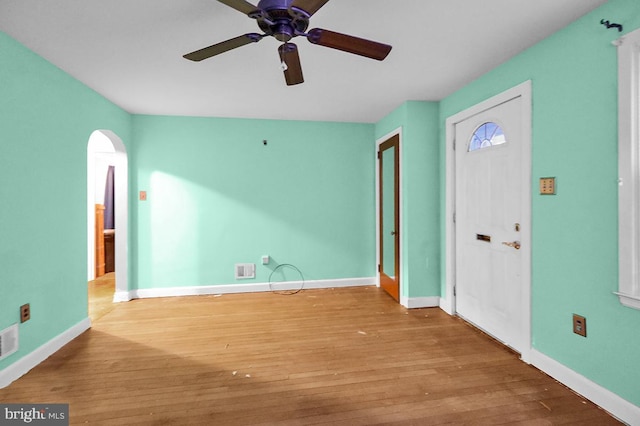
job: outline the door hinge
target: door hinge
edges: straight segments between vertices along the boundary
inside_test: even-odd
[[[377,153],[377,158],[380,159],[381,159],[381,153],[379,150]]]
[[[453,142],[453,149],[455,152],[456,148],[456,139],[454,139]]]
[[[454,211],[453,215],[453,219],[452,217],[453,220],[453,223],[456,223],[456,214]]]
[[[453,289],[453,296],[454,296],[458,295],[456,293],[456,287],[454,284]]]
[[[377,267],[379,274],[381,271],[381,265],[379,264],[378,263]]]

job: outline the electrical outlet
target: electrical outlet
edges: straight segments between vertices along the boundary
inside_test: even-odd
[[[584,337],[587,337],[587,327],[586,318],[582,316],[574,314],[573,317],[573,332]]]
[[[22,324],[30,319],[30,304],[25,304],[20,307],[20,320]]]

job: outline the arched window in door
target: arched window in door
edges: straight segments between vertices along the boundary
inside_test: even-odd
[[[496,123],[492,122],[485,122],[475,130],[468,145],[468,152],[488,148],[506,143],[506,140],[503,129]]]

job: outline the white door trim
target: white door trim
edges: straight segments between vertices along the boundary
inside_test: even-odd
[[[409,302],[408,297],[403,296],[403,280],[404,273],[402,261],[403,253],[402,247],[403,243],[403,236],[402,232],[403,228],[403,205],[402,184],[403,180],[402,171],[402,165],[403,161],[402,154],[402,127],[399,127],[376,140],[374,156],[375,172],[376,226],[376,270],[375,274],[377,287],[380,287],[380,276],[377,267],[381,262],[380,247],[380,235],[379,231],[380,223],[380,214],[379,186],[380,182],[379,169],[379,165],[377,155],[380,145],[394,136],[398,135],[399,140],[398,144],[399,166],[400,170],[399,177],[399,229],[397,231],[400,238],[400,250],[399,257],[400,279],[399,288],[400,304],[407,307]]]
[[[456,299],[454,293],[456,264],[455,225],[454,221],[455,207],[456,168],[454,147],[455,139],[455,125],[469,118],[492,107],[518,97],[522,98],[522,129],[523,133],[522,148],[522,180],[525,184],[523,189],[522,200],[521,247],[523,259],[522,272],[522,325],[525,336],[525,344],[521,353],[521,359],[529,364],[531,355],[531,195],[532,131],[531,127],[532,117],[532,84],[529,80],[454,115],[446,118],[446,164],[445,249],[446,262],[445,267],[446,292],[440,303],[441,308],[451,315],[456,315]]]

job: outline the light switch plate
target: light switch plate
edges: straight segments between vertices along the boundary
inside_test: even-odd
[[[556,190],[555,177],[543,177],[545,178],[540,178],[540,194],[543,195],[554,195],[556,194]]]

